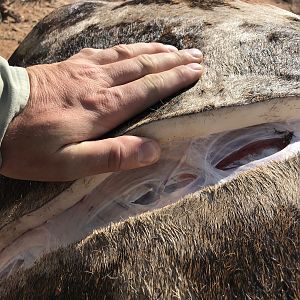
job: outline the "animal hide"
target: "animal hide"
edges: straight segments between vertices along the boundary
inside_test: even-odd
[[[229,298],[294,299],[300,296],[299,266],[300,262],[299,191],[300,162],[296,131],[290,130],[284,139],[291,145],[278,152],[276,158],[252,164],[229,176],[201,186],[172,204],[90,232],[82,238],[44,255],[29,268],[11,272],[19,266],[9,267],[12,275],[0,280],[0,299],[146,299],[212,299]],[[265,124],[271,128],[294,121],[298,124],[300,103],[300,16],[274,7],[236,1],[160,0],[134,1],[120,2],[84,2],[63,7],[42,20],[25,39],[10,59],[10,63],[21,66],[53,62],[65,59],[85,47],[105,48],[124,43],[159,41],[182,48],[200,48],[204,54],[205,75],[198,83],[186,90],[163,101],[107,135],[136,134],[155,138],[165,145],[176,145],[176,141],[195,140]],[[97,182],[99,176],[71,183],[55,184],[17,181],[6,178],[0,180],[1,202],[0,248],[4,251],[17,238],[48,220],[49,205],[57,198],[66,205],[65,195],[75,194]],[[66,210],[76,204],[70,203]]]

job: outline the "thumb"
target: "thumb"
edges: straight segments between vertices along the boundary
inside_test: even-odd
[[[60,156],[64,166],[64,177],[68,180],[96,174],[137,168],[153,164],[159,159],[161,150],[159,145],[156,141],[144,138],[133,136],[123,136],[119,137],[95,141],[87,141],[76,144],[69,145],[63,148],[60,152]]]

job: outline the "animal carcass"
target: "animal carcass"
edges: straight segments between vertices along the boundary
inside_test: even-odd
[[[235,1],[159,0],[116,2],[85,2],[66,6],[49,15],[36,26],[9,60],[13,65],[26,66],[63,60],[85,47],[105,48],[122,43],[157,41],[174,45],[180,48],[201,48],[204,54],[205,74],[198,83],[179,94],[162,102],[109,134],[113,136],[124,134],[133,134],[155,138],[162,144],[162,159],[151,167],[112,174],[102,174],[70,183],[58,184],[16,181],[1,177],[0,232],[0,298],[27,299],[43,298],[78,299],[159,299],[282,298],[290,299],[300,297],[299,267],[300,261],[299,195],[300,162],[300,16],[274,7]]]

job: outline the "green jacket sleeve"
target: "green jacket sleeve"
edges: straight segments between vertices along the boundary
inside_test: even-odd
[[[25,106],[29,97],[30,89],[29,79],[28,74],[25,68],[9,66],[8,62],[0,56],[0,146],[8,126],[11,121]],[[2,162],[1,155],[1,150],[0,153],[0,167]]]

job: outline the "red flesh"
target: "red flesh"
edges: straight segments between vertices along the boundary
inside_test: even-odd
[[[228,170],[233,168],[229,167],[227,166],[229,166],[234,162],[242,159],[248,155],[251,154],[257,154],[268,148],[274,148],[276,147],[279,151],[283,149],[288,145],[290,141],[284,136],[285,137],[278,138],[274,138],[265,140],[261,140],[253,142],[232,153],[219,162],[216,166],[217,169],[222,170]]]

